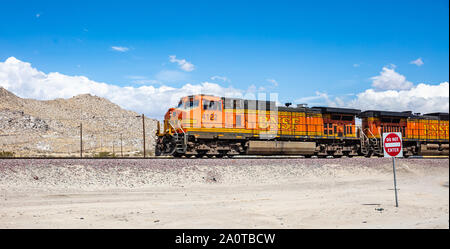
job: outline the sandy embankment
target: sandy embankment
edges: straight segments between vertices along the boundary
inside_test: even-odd
[[[249,159],[149,160],[0,160],[0,228],[445,228],[449,229],[449,159],[402,159],[397,161],[397,173],[399,192],[399,209],[394,206],[392,166],[390,159],[375,159],[356,158],[352,159]]]

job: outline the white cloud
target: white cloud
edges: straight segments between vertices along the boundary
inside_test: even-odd
[[[91,80],[84,76],[69,76],[56,72],[44,73],[32,67],[30,63],[21,61],[11,56],[4,62],[0,62],[0,86],[24,98],[30,98],[44,100],[59,98],[69,98],[75,95],[87,93],[106,98],[126,109],[142,113],[154,118],[162,118],[168,108],[176,105],[180,98],[187,95],[203,93],[224,96],[253,99],[258,88],[252,84],[247,90],[238,89],[231,87],[225,87],[215,83],[205,82],[198,84],[186,84],[178,88],[162,85],[156,87],[145,85],[137,87],[129,86],[124,87]],[[364,110],[375,109],[397,111],[410,111],[423,113],[434,112],[449,112],[449,82],[444,82],[437,85],[421,83],[408,89],[398,90],[386,90],[368,89],[355,95],[334,96],[321,92],[316,92],[315,96],[307,97],[296,100],[297,103],[306,103],[310,106],[321,105],[356,108]],[[128,76],[137,80],[146,80],[145,76]]]
[[[425,113],[434,112],[449,112],[449,82],[444,82],[437,85],[432,85],[421,83],[407,90],[397,90],[375,91],[373,89],[369,89],[356,95],[358,96],[347,104],[350,106],[355,107],[365,110],[374,109],[396,111],[409,111]]]
[[[135,75],[131,75],[126,77],[127,78],[132,80],[131,82],[134,84],[146,85],[151,84],[161,84],[161,82],[157,80],[147,78],[146,76]]]
[[[257,89],[256,85],[252,84],[247,88],[247,92],[253,93],[257,92]]]
[[[341,107],[344,105],[344,101],[339,97],[334,97],[334,99],[333,100],[332,95],[327,94],[327,93],[316,91],[314,96],[305,97],[295,100],[295,103],[300,104],[307,104],[311,107],[316,106],[320,106]]]
[[[333,96],[326,93],[318,92],[313,96],[305,97],[296,100],[297,103],[307,103],[311,106],[319,106],[317,105],[357,108],[363,110],[411,111],[423,113],[438,112],[449,112],[449,82],[443,82],[437,85],[422,83],[415,85],[411,82],[407,81],[405,76],[395,72],[395,65],[390,64],[390,68],[384,66],[379,76],[372,77],[372,88],[356,94],[349,94],[338,96]]]
[[[213,76],[209,79],[214,80],[220,80],[224,82],[230,82],[230,81],[227,77],[221,76]]]
[[[134,80],[133,83],[138,84],[146,85],[151,84],[160,84],[162,83],[156,80],[148,79],[142,79],[140,80]]]
[[[274,79],[267,79],[268,82],[272,83],[273,86],[276,87],[278,86],[278,82]]]
[[[410,64],[414,64],[418,66],[422,66],[424,63],[421,58],[418,58],[418,59],[411,61]]]
[[[116,46],[112,46],[111,49],[113,49],[115,51],[121,52],[125,52],[129,50],[130,49],[126,47]]]
[[[189,62],[188,62],[184,59],[176,59],[176,56],[174,55],[170,55],[169,58],[170,62],[178,64],[182,70],[189,72],[194,70],[195,68],[193,64]]]
[[[37,19],[38,18],[41,16],[41,13],[38,13],[35,15]]]
[[[317,91],[316,91],[314,96],[303,97],[296,100],[295,101],[296,103],[301,104],[306,104],[313,105],[327,103],[325,104],[329,105],[330,98],[328,94]]]
[[[381,73],[380,71],[380,75],[371,78],[369,79],[373,80],[372,85],[375,89],[380,90],[402,90],[409,89],[414,86],[413,85],[412,83],[406,80],[406,77],[396,72],[395,71],[395,65],[391,65],[391,68],[385,67],[383,67]]]
[[[150,117],[157,118],[161,118],[169,108],[175,106],[182,96],[201,93],[208,94],[212,94],[218,96],[241,97],[245,96],[246,92],[242,90],[231,87],[224,87],[214,83],[206,82],[199,84],[186,84],[179,88],[171,87],[164,85],[158,87],[152,86],[143,86],[135,87],[129,86],[121,87],[119,86],[91,80],[84,76],[69,76],[56,72],[44,73],[32,67],[30,63],[23,62],[13,57],[9,57],[5,62],[0,62],[0,86],[24,98],[30,98],[44,100],[48,100],[58,98],[69,98],[75,95],[87,93],[106,98],[122,107],[126,109],[135,111],[139,113],[144,113]]]
[[[186,81],[189,77],[187,74],[179,71],[171,70],[162,70],[155,75],[156,80],[163,82],[169,82],[169,83],[173,82]]]
[[[355,63],[354,65],[353,63],[353,67],[360,67],[360,64]]]
[[[449,82],[444,82],[437,85],[433,85],[421,83],[406,90],[392,90],[378,91],[374,89],[368,89],[355,95],[350,94],[334,97],[326,93],[316,92],[316,95],[302,98],[296,100],[295,103],[306,103],[310,106],[325,106],[342,107],[355,108],[363,110],[409,111],[424,113],[439,112],[449,112]]]
[[[162,84],[162,83],[156,80],[148,79],[143,79],[139,80],[134,80],[133,83],[138,84],[144,85],[155,84]]]

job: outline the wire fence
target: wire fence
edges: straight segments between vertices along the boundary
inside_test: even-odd
[[[0,119],[0,158],[5,157],[125,157],[136,157],[153,156],[154,152],[157,123],[158,121],[140,116],[90,116],[92,117],[74,118],[55,118],[47,119],[43,118],[39,119],[39,123],[18,118],[7,118]]]

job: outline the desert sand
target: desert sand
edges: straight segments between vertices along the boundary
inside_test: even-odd
[[[392,164],[390,159],[376,158],[346,158],[342,159],[180,159],[114,160],[46,160],[42,159],[24,160],[0,160],[0,228],[444,228],[449,229],[449,159],[397,159],[397,172],[399,207],[395,207],[393,184]]]

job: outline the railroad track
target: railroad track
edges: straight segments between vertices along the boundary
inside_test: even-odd
[[[0,160],[25,159],[82,159],[80,160],[87,159],[111,159],[115,160],[115,159],[119,160],[126,159],[139,159],[143,160],[148,159],[186,159],[188,160],[193,158],[188,158],[184,157],[178,158],[170,156],[154,156],[152,157],[145,157],[147,158],[139,157],[82,157],[84,158],[76,157],[10,157],[0,158]],[[240,156],[235,156],[231,158],[218,158],[214,157],[210,158],[207,157],[203,158],[195,158],[196,159],[221,159],[225,160],[230,159],[306,159],[304,160],[311,159],[347,159],[345,158],[351,159],[348,157],[339,157],[341,158],[330,156],[324,157],[320,157],[314,156],[307,158],[303,156],[269,156],[247,155],[238,155]],[[404,159],[449,159],[449,156],[411,156]],[[365,158],[367,157],[361,156],[354,156],[353,158]],[[381,157],[370,157],[373,158],[383,158]],[[401,160],[402,158],[398,158]]]

